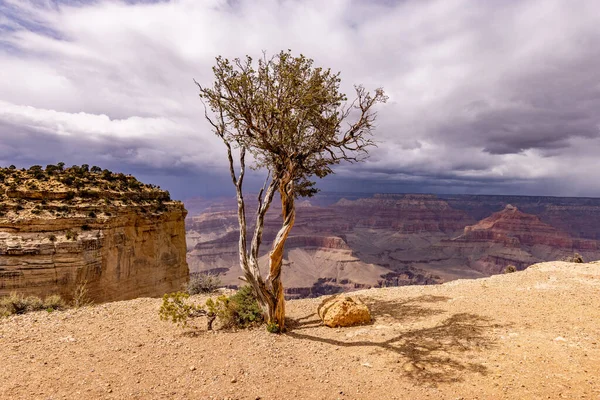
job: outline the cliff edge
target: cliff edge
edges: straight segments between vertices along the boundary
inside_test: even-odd
[[[171,200],[168,192],[152,185],[143,184],[131,176],[84,165],[69,167],[49,165],[44,169],[37,165],[27,170],[8,168],[0,169],[0,296],[15,292],[43,297],[55,293],[70,299],[78,286],[86,284],[88,299],[98,302],[130,299],[142,296],[159,296],[166,292],[179,290],[188,278],[184,221],[187,213],[182,203]]]
[[[340,399],[597,399],[600,395],[600,263],[574,264],[563,262],[545,262],[523,271],[480,279],[453,281],[442,285],[397,287],[354,292],[370,307],[374,320],[371,325],[334,329],[323,326],[315,312],[323,298],[290,301],[287,305],[290,332],[280,335],[269,334],[263,329],[207,333],[205,321],[200,319],[183,329],[159,319],[160,300],[147,298],[51,313],[43,311],[0,319],[0,357],[4,362],[0,372],[0,398],[20,399],[73,397],[83,399],[113,398],[156,399]],[[206,297],[196,295],[195,300],[202,302]]]

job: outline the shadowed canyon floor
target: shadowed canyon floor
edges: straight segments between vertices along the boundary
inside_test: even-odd
[[[475,280],[461,280],[434,286],[416,286],[366,290],[354,293],[370,305],[375,322],[367,326],[333,329],[322,326],[315,313],[321,299],[294,300],[287,304],[291,330],[285,335],[271,335],[261,329],[233,332],[206,332],[200,318],[184,329],[158,319],[159,299],[137,299],[54,313],[40,312],[0,319],[0,398],[21,399],[161,399],[165,398],[184,399],[475,399],[600,398],[600,263],[580,264],[549,262],[536,265],[522,272]]]

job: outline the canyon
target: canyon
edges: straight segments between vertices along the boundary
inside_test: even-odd
[[[165,293],[180,290],[190,278],[185,255],[186,250],[184,221],[187,213],[182,203],[171,200],[167,192],[140,183],[131,176],[106,172],[93,173],[70,168],[64,171],[58,171],[51,168],[49,172],[37,170],[31,171],[3,171],[2,209],[0,215],[0,297],[14,292],[42,297],[57,293],[69,301],[77,290],[84,290],[87,301],[100,302],[131,299],[144,296],[159,296]],[[78,189],[70,186],[76,179],[80,182]]]
[[[404,194],[379,194],[371,195],[326,193],[298,201],[296,222],[286,246],[283,277],[287,297],[307,297],[371,287],[435,284],[457,279],[485,277],[503,272],[509,265],[521,270],[535,263],[564,259],[580,253],[586,261],[600,259],[600,199],[514,196]],[[235,200],[222,198],[213,202],[195,199],[195,203],[204,205],[186,219],[189,271],[218,274],[224,285],[233,287],[241,284],[237,251],[238,230]],[[280,225],[280,206],[275,199],[266,219],[261,261],[261,268],[267,268],[267,252]],[[247,204],[247,215],[253,215],[255,204]]]

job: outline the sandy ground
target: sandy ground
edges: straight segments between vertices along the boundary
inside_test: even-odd
[[[540,264],[522,272],[482,279],[456,281],[437,286],[418,286],[370,290],[354,293],[370,304],[375,320],[372,325],[339,329],[323,327],[315,314],[319,299],[293,301],[288,303],[291,331],[282,335],[267,334],[264,328],[237,332],[206,332],[200,318],[193,327],[181,328],[158,319],[159,299],[139,299],[53,313],[41,312],[0,319],[0,399],[418,399],[600,399],[600,264],[572,264],[556,262]]]

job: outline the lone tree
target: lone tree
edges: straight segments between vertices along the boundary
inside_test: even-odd
[[[271,330],[285,331],[285,313],[284,292],[281,279],[284,244],[295,222],[295,201],[296,197],[313,196],[317,191],[311,177],[322,178],[333,172],[331,167],[343,161],[356,162],[366,159],[368,148],[375,144],[371,139],[376,113],[372,110],[374,105],[388,100],[381,87],[372,95],[362,86],[355,86],[356,98],[350,104],[340,89],[340,74],[313,66],[313,61],[302,55],[295,57],[288,51],[283,51],[271,58],[264,56],[255,63],[251,57],[231,60],[217,56],[213,69],[215,80],[211,87],[204,87],[197,82],[206,117],[216,135],[221,138],[226,147],[231,178],[237,192],[238,220],[240,229],[239,244],[239,257],[245,280],[252,286]],[[266,168],[268,172],[266,181],[259,193],[254,231],[249,250],[247,240],[247,223],[243,192],[247,155],[252,156],[255,168]],[[259,270],[259,254],[265,217],[276,191],[281,198],[283,222],[269,252],[269,273],[265,280]],[[239,157],[239,162],[234,162],[234,155]],[[355,122],[347,122],[352,117]]]

